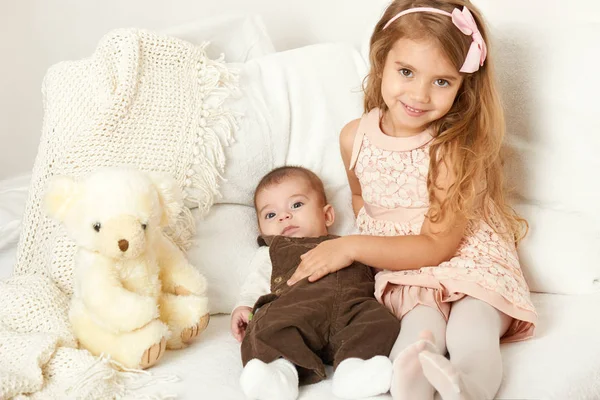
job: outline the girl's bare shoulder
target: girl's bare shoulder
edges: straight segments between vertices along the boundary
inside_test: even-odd
[[[340,135],[340,144],[342,149],[346,149],[350,148],[351,150],[354,140],[355,136],[359,126],[361,119],[357,118],[347,123],[342,129]]]

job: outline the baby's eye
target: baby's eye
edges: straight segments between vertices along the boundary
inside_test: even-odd
[[[265,219],[271,219],[275,217],[277,215],[275,214],[276,213],[270,212],[265,215]]]
[[[402,76],[407,77],[412,77],[413,73],[411,70],[405,68],[401,68],[399,71]]]
[[[101,224],[100,223],[96,223],[93,225],[93,229],[97,232],[99,232],[101,228]]]
[[[437,79],[435,82],[436,85],[440,87],[448,87],[450,84],[447,80],[443,79]]]
[[[299,208],[303,206],[303,202],[295,202],[292,206],[293,209],[295,209]]]

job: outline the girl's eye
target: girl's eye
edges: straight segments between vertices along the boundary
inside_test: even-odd
[[[436,85],[440,87],[446,87],[450,85],[448,81],[444,79],[437,79],[435,82]]]
[[[300,208],[303,204],[302,202],[297,202],[293,204],[292,207],[294,209]]]
[[[95,223],[93,226],[94,230],[97,232],[99,232],[101,228],[101,224],[99,223]]]
[[[411,70],[404,68],[403,68],[399,70],[400,74],[405,77],[412,77],[413,72]]]
[[[271,219],[275,217],[277,215],[275,214],[276,213],[270,212],[265,215],[265,219]]]

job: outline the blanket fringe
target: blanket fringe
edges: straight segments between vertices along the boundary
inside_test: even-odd
[[[226,159],[224,148],[235,142],[234,134],[239,128],[239,120],[242,116],[228,108],[224,103],[229,97],[239,95],[239,75],[240,71],[226,64],[223,55],[215,60],[209,59],[204,52],[209,43],[205,42],[197,48],[198,68],[198,80],[200,88],[198,92],[200,107],[198,118],[193,127],[195,140],[183,182],[183,196],[186,206],[176,222],[165,231],[182,250],[188,250],[194,243],[193,238],[196,232],[196,218],[202,218],[207,214],[214,203],[220,196],[220,187],[219,182],[224,180],[223,175],[225,169]],[[191,208],[195,209],[194,215],[190,212]]]
[[[171,383],[178,382],[180,378],[175,375],[157,375],[145,370],[128,368],[116,361],[111,359],[111,356],[103,353],[84,371],[75,377],[75,382],[66,391],[67,399],[79,399],[87,396],[87,388],[97,387],[97,383],[103,381],[110,384],[112,389],[112,394],[111,398],[116,399],[139,400],[165,400],[176,399],[178,395],[161,393],[157,394],[149,394],[135,393],[143,389],[150,387],[159,383]],[[84,392],[86,395],[82,396]]]

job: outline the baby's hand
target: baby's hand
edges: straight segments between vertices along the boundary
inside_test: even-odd
[[[252,308],[245,306],[242,306],[235,308],[231,315],[231,332],[234,337],[238,342],[242,342],[245,335],[246,329],[250,319],[252,312]]]

